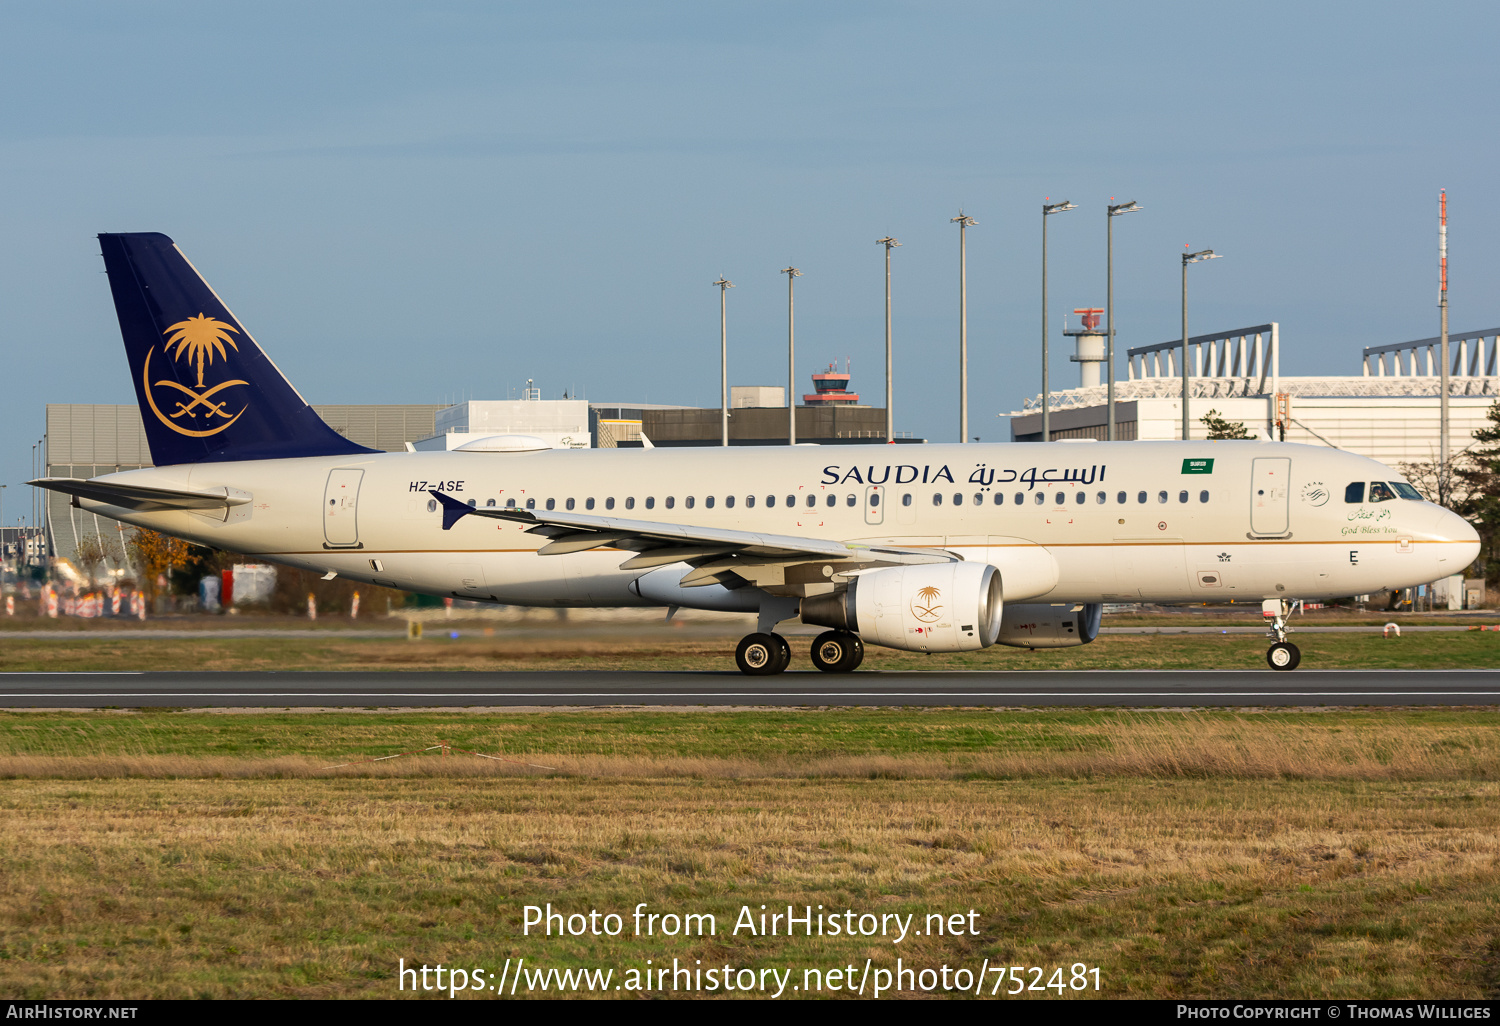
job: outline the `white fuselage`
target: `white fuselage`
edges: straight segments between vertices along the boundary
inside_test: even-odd
[[[619,606],[651,604],[628,589],[641,572],[617,569],[631,553],[606,548],[545,557],[535,551],[547,541],[517,523],[466,516],[445,532],[431,489],[476,504],[577,512],[625,519],[944,550],[1002,568],[1006,602],[1213,601],[1335,597],[1413,585],[1461,572],[1478,553],[1477,534],[1460,516],[1418,499],[1344,502],[1350,482],[1400,481],[1400,475],[1375,461],[1335,450],[1300,445],[1236,442],[1165,442],[555,450],[523,453],[431,452],[192,464],[112,474],[99,480],[193,489],[225,486],[252,494],[251,504],[224,511],[136,513],[86,499],[79,506],[116,519],[262,559],[414,591],[522,605]]]

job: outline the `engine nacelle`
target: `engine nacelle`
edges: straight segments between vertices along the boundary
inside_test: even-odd
[[[936,652],[970,651],[994,645],[1000,633],[1002,616],[1002,579],[997,567],[984,563],[957,562],[890,567],[861,573],[851,578],[846,592],[805,598],[800,605],[802,622],[857,632],[865,642],[895,649]]]
[[[1008,604],[1004,610],[998,640],[1003,645],[1032,649],[1045,649],[1074,647],[1090,643],[1098,636],[1102,615],[1102,603],[1084,604]]]

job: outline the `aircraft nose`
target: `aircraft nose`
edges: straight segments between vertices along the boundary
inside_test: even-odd
[[[1441,509],[1431,529],[1438,540],[1478,545],[1480,540],[1477,531],[1466,519],[1448,509]]]
[[[1447,509],[1442,509],[1433,523],[1431,529],[1434,538],[1441,542],[1452,543],[1462,546],[1456,554],[1444,562],[1456,563],[1460,567],[1465,567],[1478,556],[1480,549],[1480,540],[1477,531],[1466,519]]]

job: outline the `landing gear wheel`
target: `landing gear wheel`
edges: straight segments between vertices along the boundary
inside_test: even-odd
[[[779,674],[788,669],[792,656],[790,645],[783,636],[774,633],[769,636],[774,639],[778,646],[778,655],[777,666],[774,672]]]
[[[778,635],[763,633],[752,633],[741,640],[736,651],[736,662],[741,672],[750,675],[773,675],[783,672],[790,663],[790,648],[786,641]]]
[[[850,673],[859,666],[863,657],[863,643],[857,635],[842,631],[829,631],[817,637],[811,649],[811,660],[819,671],[834,673]]]
[[[1289,671],[1294,669],[1300,664],[1300,651],[1296,645],[1286,642],[1278,642],[1270,647],[1266,656],[1268,664],[1273,670],[1282,671]]]

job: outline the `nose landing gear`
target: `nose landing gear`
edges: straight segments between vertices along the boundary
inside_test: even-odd
[[[1271,618],[1268,636],[1276,640],[1267,650],[1266,659],[1271,669],[1279,671],[1288,671],[1296,669],[1300,662],[1301,655],[1298,647],[1287,641],[1287,615],[1290,607],[1285,600],[1266,600],[1263,604],[1263,615]]]

